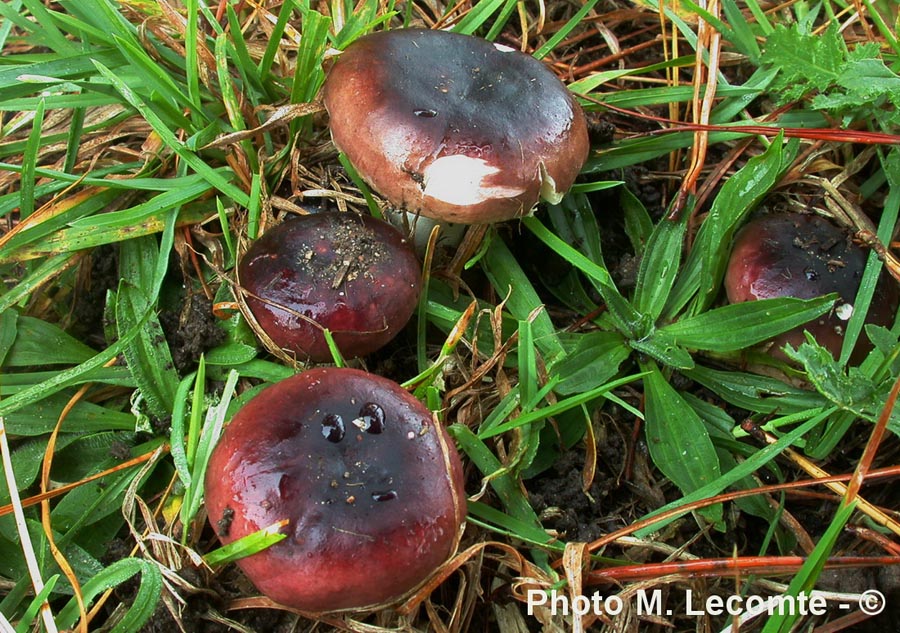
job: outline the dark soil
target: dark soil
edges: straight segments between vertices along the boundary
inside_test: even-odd
[[[108,291],[117,289],[119,282],[117,247],[110,245],[103,245],[92,250],[90,254],[82,261],[78,276],[73,303],[69,317],[69,333],[89,345],[101,347],[106,344],[103,325],[104,313]]]
[[[562,540],[589,543],[603,534],[619,528],[615,520],[615,515],[610,513],[605,498],[616,488],[615,479],[604,476],[595,477],[587,492],[582,490],[583,454],[571,450],[562,455],[550,470],[529,482],[529,497],[535,509],[544,520],[545,527],[555,530]]]
[[[648,511],[662,503],[665,499],[648,493],[650,489],[646,480],[646,462],[640,450],[636,451],[636,466],[626,473],[630,449],[615,422],[594,425],[597,438],[597,462],[595,475],[588,489],[583,491],[583,478],[586,456],[581,444],[563,452],[549,469],[526,483],[532,505],[542,518],[545,527],[556,531],[564,541],[590,542],[604,534],[621,528],[638,507]]]
[[[201,294],[195,293],[186,295],[179,312],[165,311],[160,314],[160,322],[165,333],[176,369],[184,376],[195,368],[201,354],[223,342],[227,334],[218,324],[218,320],[212,312],[212,302]]]

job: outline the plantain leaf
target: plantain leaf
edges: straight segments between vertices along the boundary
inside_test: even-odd
[[[681,370],[692,369],[695,364],[692,357],[686,350],[679,346],[674,337],[662,330],[655,330],[648,336],[641,339],[629,341],[629,345],[636,351],[640,352],[670,367]]]
[[[787,297],[761,300],[723,306],[670,324],[658,330],[672,337],[680,345],[691,349],[718,352],[739,351],[809,322],[831,309],[836,299],[835,294],[819,298],[806,300]]]
[[[673,221],[665,218],[659,221],[647,240],[637,277],[633,301],[636,310],[654,321],[661,315],[678,272],[687,220],[689,213],[682,213],[680,219]]]
[[[741,221],[747,216],[778,181],[796,153],[798,145],[795,138],[785,143],[780,135],[773,139],[769,148],[761,155],[752,157],[735,175],[726,180],[712,205],[708,216],[699,229],[694,244],[668,300],[664,313],[666,319],[671,319],[684,309],[693,296],[697,298],[691,310],[695,314],[705,311],[717,297],[721,280],[730,254],[730,243]]]
[[[641,201],[626,187],[620,189],[619,203],[624,214],[624,230],[628,236],[635,253],[644,253],[648,241],[653,231],[653,222]]]
[[[748,373],[712,369],[698,364],[694,369],[682,371],[684,375],[706,387],[730,404],[754,412],[766,414],[778,413],[786,415],[824,406],[826,402],[820,395],[785,383],[774,378]]]
[[[666,380],[656,363],[642,363],[642,369],[649,373],[644,379],[646,404],[645,431],[649,450],[655,465],[685,494],[690,494],[720,477],[719,458],[705,425],[694,410]],[[703,509],[700,513],[715,524],[722,520],[722,508],[720,504]]]
[[[555,390],[558,394],[567,395],[588,391],[602,385],[617,374],[622,363],[629,357],[631,352],[621,335],[616,332],[595,331],[583,334],[569,335],[562,339],[568,351],[567,355],[552,367],[552,373],[560,378]]]
[[[32,317],[21,315],[14,320],[16,334],[15,339],[6,356],[5,367],[30,367],[63,364],[76,364],[86,361],[96,354],[94,350],[79,341],[54,324]],[[15,311],[9,310],[3,314],[15,315]]]

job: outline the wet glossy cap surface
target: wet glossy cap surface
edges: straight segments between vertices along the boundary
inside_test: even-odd
[[[840,353],[846,323],[852,315],[853,305],[865,267],[867,253],[853,241],[848,233],[824,218],[810,214],[779,214],[761,215],[750,221],[738,232],[726,272],[725,287],[730,303],[787,296],[808,299],[836,292],[842,297],[834,311],[779,337],[773,346],[773,354],[787,342],[796,347],[804,341],[803,330],[807,330],[836,356]],[[869,309],[867,322],[888,325],[892,323],[897,306],[897,291],[889,280],[883,279]]]
[[[225,544],[287,518],[286,539],[268,549],[239,561],[239,565],[259,590],[277,602],[303,610],[319,612],[361,608],[393,601],[417,586],[455,551],[466,510],[461,465],[455,449],[445,432],[435,425],[428,409],[392,381],[353,369],[323,368],[306,371],[264,390],[235,415],[211,457],[206,478],[206,501],[210,522]]]
[[[393,227],[375,218],[347,213],[320,213],[293,218],[271,229],[251,245],[239,264],[239,278],[246,304],[259,325],[278,346],[304,360],[326,362],[332,359],[322,331],[323,327],[330,330],[341,353],[346,357],[365,356],[385,345],[403,328],[415,310],[421,283],[420,264],[411,244]]]
[[[541,196],[556,202],[573,182],[588,155],[589,141],[583,112],[562,82],[540,60],[476,37],[422,29],[376,32],[356,40],[340,55],[328,74],[323,93],[335,145],[344,152],[362,177],[394,205],[408,211],[451,222],[482,223],[505,220],[528,214]]]

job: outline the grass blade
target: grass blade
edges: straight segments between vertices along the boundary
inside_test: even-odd
[[[598,0],[587,0],[581,8],[561,27],[548,39],[549,40],[532,55],[538,59],[542,59],[552,51],[569,35],[572,30],[578,26],[587,15],[591,12],[598,2]]]
[[[131,607],[111,631],[115,633],[126,633],[140,629],[150,618],[161,596],[163,586],[162,575],[155,563],[135,558],[126,558],[114,562],[82,586],[85,601],[88,603],[101,593],[125,582],[137,574],[141,574],[141,581]],[[61,628],[70,628],[75,624],[79,614],[74,597],[57,616],[56,621]]]
[[[20,203],[20,217],[24,220],[33,214],[35,207],[34,193],[35,187],[35,170],[38,160],[38,155],[41,144],[41,134],[44,117],[45,102],[42,98],[38,102],[34,117],[31,131],[23,153],[23,164],[21,178]]]
[[[95,62],[95,66],[99,71],[134,108],[143,116],[166,145],[170,148],[198,174],[225,195],[234,200],[236,204],[245,207],[249,206],[250,200],[246,194],[224,177],[220,171],[209,166],[199,157],[188,149],[177,137],[173,131],[167,127],[151,107],[141,99],[110,69],[99,62]]]
[[[811,409],[795,415],[786,417],[782,422],[787,425],[804,420],[804,422],[771,444],[765,446],[741,463],[734,469],[724,474],[715,480],[676,501],[666,505],[649,514],[650,517],[690,503],[714,496],[763,467],[774,459],[804,435],[822,423],[834,410]],[[678,518],[678,514],[636,531],[635,536],[645,538],[654,532],[660,530]]]
[[[285,519],[272,525],[245,536],[224,546],[210,552],[203,557],[204,562],[211,567],[221,566],[260,552],[285,539],[289,535],[280,531],[288,524],[289,520]]]
[[[484,256],[483,263],[485,271],[497,293],[501,296],[509,295],[507,306],[515,318],[521,320],[530,319],[535,343],[547,362],[551,362],[558,357],[564,354],[564,350],[557,336],[555,327],[544,309],[535,310],[541,306],[541,302],[529,279],[500,237],[495,235]]]
[[[836,545],[838,539],[842,534],[845,526],[850,519],[855,509],[855,504],[842,505],[837,511],[828,528],[791,582],[784,596],[796,597],[803,593],[808,594],[812,591],[819,576],[823,570],[828,557]],[[800,610],[791,610],[787,613],[776,612],[768,620],[763,628],[761,633],[787,633],[794,630],[794,625],[802,615]]]

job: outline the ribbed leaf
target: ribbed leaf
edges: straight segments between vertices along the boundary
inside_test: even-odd
[[[691,349],[719,352],[739,351],[809,322],[830,310],[835,303],[835,295],[830,295],[814,299],[804,300],[786,297],[727,305],[665,326],[659,330],[670,336],[682,346]]]
[[[646,405],[645,430],[649,450],[655,465],[685,494],[691,493],[717,479],[721,474],[717,454],[704,423],[693,409],[667,381],[656,364],[651,362],[643,364],[641,368],[650,373],[644,379]],[[722,520],[722,506],[714,506],[705,509],[702,514],[715,523]]]
[[[769,414],[777,412],[785,415],[824,406],[828,403],[821,395],[786,384],[774,378],[741,372],[717,370],[698,365],[692,369],[681,371],[684,375],[704,386],[730,404],[754,412]]]
[[[635,309],[655,321],[662,312],[678,273],[688,213],[683,213],[679,220],[673,221],[665,218],[659,221],[647,240],[639,270],[633,300]]]
[[[561,379],[554,390],[563,395],[581,393],[596,388],[609,380],[618,373],[620,365],[630,356],[631,351],[620,334],[616,332],[597,331],[584,334],[572,335],[563,340],[568,350],[566,357],[552,367],[552,372]]]

